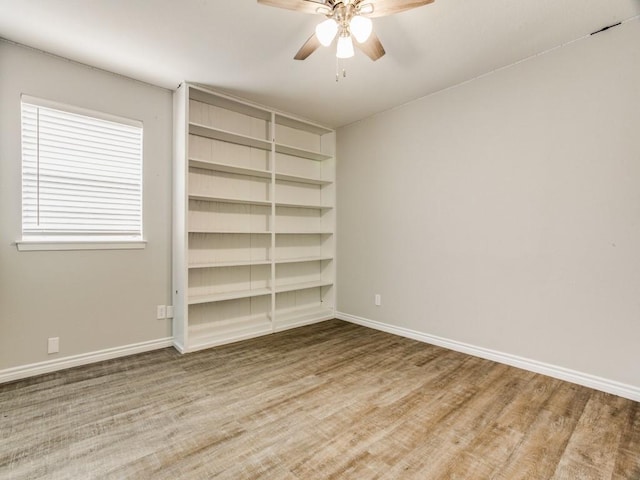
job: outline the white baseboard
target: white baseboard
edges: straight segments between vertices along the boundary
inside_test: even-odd
[[[0,383],[3,383],[29,377],[106,360],[145,352],[158,349],[169,347],[173,345],[173,339],[170,337],[144,342],[92,352],[36,363],[0,370]]]
[[[332,319],[336,318],[334,313],[329,313],[331,314],[316,317],[306,318],[294,322],[277,325],[276,323],[272,333],[276,333],[317,323],[320,323]]]
[[[629,399],[640,402],[640,387],[630,385],[561,367],[530,359],[436,336],[405,328],[384,323],[336,311],[336,318],[389,333],[442,347],[474,356],[490,360],[559,379],[623,397]]]

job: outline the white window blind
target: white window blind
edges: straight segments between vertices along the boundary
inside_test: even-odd
[[[22,96],[22,228],[23,240],[72,241],[129,241],[142,240],[142,123],[59,105],[39,99]]]

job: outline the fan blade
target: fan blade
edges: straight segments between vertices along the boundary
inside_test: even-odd
[[[358,48],[370,58],[375,61],[385,55],[385,51],[378,37],[372,32],[369,37],[364,43],[360,43],[356,41],[353,42]]]
[[[373,12],[370,14],[366,14],[367,17],[379,17],[391,15],[432,3],[435,0],[362,0],[358,3],[364,5],[369,3],[373,5]]]
[[[325,1],[299,0],[258,0],[258,3],[270,6],[286,9],[297,11],[305,13],[316,14],[318,7],[325,5]],[[332,7],[328,5],[330,9]]]
[[[296,60],[303,60],[305,59],[321,46],[321,45],[314,32],[296,54],[294,58]]]

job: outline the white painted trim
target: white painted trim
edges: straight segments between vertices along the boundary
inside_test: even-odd
[[[36,363],[0,370],[0,383],[12,381],[74,367],[116,358],[173,346],[173,339],[170,337],[165,338],[92,352]]]
[[[178,352],[182,354],[186,353],[186,350],[183,344],[180,342],[174,337],[172,339],[172,345]]]
[[[430,344],[523,369],[616,395],[629,399],[640,402],[640,387],[634,386],[554,365],[518,356],[468,344],[432,335],[409,329],[340,312],[336,312],[336,318],[352,323]]]
[[[333,313],[320,316],[301,320],[289,323],[282,325],[278,325],[276,319],[276,323],[274,326],[274,333],[281,332],[288,330],[297,328],[330,320],[337,317]]]
[[[143,128],[143,125],[142,121],[127,118],[99,111],[89,109],[62,103],[24,94],[21,94],[21,102],[40,107],[58,110],[87,117],[91,117],[115,123],[119,123],[137,128]]]
[[[273,333],[271,325],[267,329],[262,328],[242,333],[232,332],[224,336],[217,336],[212,340],[198,343],[194,343],[180,353],[190,353],[208,349],[214,347],[226,345],[264,336],[269,335]]]
[[[17,250],[22,251],[51,251],[74,250],[105,250],[136,249],[142,249],[146,248],[146,241],[142,240],[138,241],[93,241],[89,240],[79,241],[48,241],[26,240],[16,241]]]

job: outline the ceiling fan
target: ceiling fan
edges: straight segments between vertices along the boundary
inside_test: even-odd
[[[337,58],[351,58],[354,54],[354,44],[374,62],[384,55],[385,51],[379,39],[372,30],[371,18],[386,16],[432,3],[435,0],[257,0],[261,4],[313,14],[319,14],[325,16],[326,20],[317,25],[315,31],[295,55],[294,60],[304,60],[321,46],[329,46],[338,36],[336,54]]]

